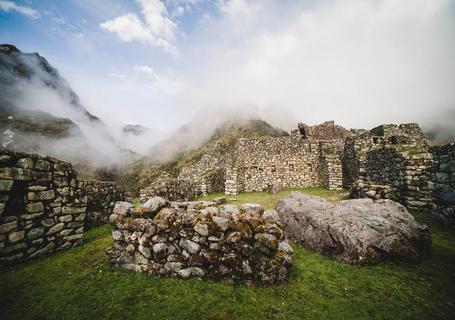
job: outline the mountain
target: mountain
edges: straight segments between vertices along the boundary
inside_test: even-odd
[[[81,103],[79,97],[72,89],[69,84],[47,60],[37,53],[23,53],[15,46],[8,44],[1,44],[0,50],[0,145],[6,148],[28,152],[35,152],[57,157],[88,168],[115,167],[129,162],[136,157],[133,153],[119,146],[102,120],[89,112]]]
[[[2,106],[9,107],[15,104],[14,100],[20,95],[21,83],[24,80],[32,81],[38,84],[41,84],[50,88],[67,102],[75,111],[80,113],[92,121],[98,121],[99,119],[86,110],[81,104],[78,96],[70,87],[68,83],[59,73],[57,69],[50,65],[48,61],[37,53],[23,53],[18,48],[13,45],[7,44],[0,44],[0,87],[2,94],[0,102]]]
[[[220,123],[217,127],[212,130],[210,134],[201,135],[201,128],[198,129],[199,121],[192,121],[175,131],[170,138],[166,139],[152,147],[148,155],[132,163],[123,173],[121,180],[123,184],[136,193],[142,188],[146,187],[154,180],[164,172],[168,172],[176,178],[183,168],[196,163],[217,144],[221,143],[234,150],[236,144],[239,138],[254,138],[268,136],[285,136],[289,134],[286,131],[272,126],[263,120],[252,119],[232,119]]]
[[[150,131],[150,129],[141,125],[137,125],[128,124],[123,127],[122,130],[125,135],[138,136],[144,135]]]

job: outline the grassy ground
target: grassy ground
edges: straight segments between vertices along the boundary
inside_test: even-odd
[[[313,188],[294,188],[286,189],[274,195],[270,194],[266,192],[253,192],[243,193],[233,196],[227,196],[223,193],[215,193],[199,199],[197,200],[202,200],[209,201],[217,197],[226,197],[227,204],[233,204],[240,205],[246,203],[256,203],[261,204],[264,208],[269,209],[274,208],[278,200],[286,196],[293,191],[299,191],[311,195],[321,196],[325,198],[330,201],[337,201],[341,200],[348,199],[349,195],[348,191],[332,191],[322,188],[315,187]]]
[[[418,263],[402,262],[388,262],[369,267],[350,266],[332,261],[295,246],[294,264],[289,282],[283,285],[247,287],[208,281],[184,280],[173,278],[163,279],[121,270],[111,267],[106,260],[104,250],[111,245],[110,226],[105,225],[87,232],[82,246],[0,271],[0,319],[228,319],[449,319],[454,317],[455,289],[455,235],[453,231],[434,224],[429,224],[432,231],[433,241],[432,257]],[[234,203],[257,202],[272,208],[275,202],[266,193],[236,195]],[[304,192],[325,195],[331,199],[344,198],[343,194],[311,189]],[[422,213],[414,213],[419,221],[429,223]]]

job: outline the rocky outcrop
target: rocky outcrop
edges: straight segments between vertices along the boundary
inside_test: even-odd
[[[215,202],[173,202],[169,204],[161,199],[156,198],[144,208],[135,209],[129,202],[117,202],[110,220],[113,226],[112,234],[115,245],[107,252],[112,263],[123,268],[163,276],[177,276],[183,278],[196,278],[235,281],[256,281],[269,283],[282,281],[287,278],[288,269],[292,262],[293,251],[283,234],[278,215],[274,210],[266,211],[258,205],[248,204],[241,207],[230,205],[216,206]],[[168,206],[161,208],[164,203]]]
[[[369,264],[376,263],[387,258],[398,257],[415,257],[420,256],[428,252],[431,246],[431,240],[428,228],[417,224],[412,215],[408,213],[405,207],[390,200],[383,200],[359,199],[342,201],[337,203],[330,203],[320,197],[308,196],[294,191],[289,197],[279,200],[276,209],[285,226],[284,231],[289,238],[307,248],[340,261],[352,264]]]

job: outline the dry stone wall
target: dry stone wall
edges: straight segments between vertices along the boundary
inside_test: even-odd
[[[234,165],[227,170],[226,179],[226,193],[233,194],[240,192],[261,191],[267,190],[276,183],[280,183],[284,187],[309,187],[322,186],[332,189],[342,189],[342,177],[341,156],[343,148],[343,140],[320,141],[303,139],[300,135],[292,135],[287,137],[266,138],[258,139],[240,139],[237,159]]]
[[[288,269],[292,262],[293,250],[284,237],[278,214],[273,210],[265,211],[258,205],[244,205],[240,207],[229,205],[223,205],[218,208],[214,202],[196,202],[170,203],[157,197],[149,201],[149,208],[134,209],[131,203],[118,202],[110,218],[113,228],[114,245],[108,254],[113,264],[126,269],[162,276],[178,276],[184,278],[198,278],[231,281],[253,281],[270,283],[284,281],[288,275]]]
[[[434,209],[434,215],[448,223],[454,225],[455,223],[455,142],[444,146],[432,147],[430,151],[431,151],[434,160],[431,172],[431,187],[435,201],[436,206]]]
[[[140,194],[142,201],[145,201],[148,197],[159,196],[165,198],[172,201],[188,201],[193,200],[203,195],[201,190],[200,183],[196,181],[176,178],[172,177],[169,173],[163,171],[163,174],[148,187],[144,189],[141,189]]]
[[[221,142],[218,142],[204,154],[200,160],[193,164],[187,166],[182,169],[178,176],[178,179],[190,181],[198,185],[199,192],[203,195],[207,195],[209,193],[225,191],[225,171],[226,163],[232,150],[225,144]]]
[[[124,200],[126,195],[124,190],[117,183],[109,181],[86,180],[84,181],[79,181],[78,186],[81,190],[82,194],[87,197],[87,215],[85,221],[85,230],[98,226],[109,221],[109,217],[113,210],[115,202]]]
[[[344,181],[345,185],[351,184],[351,196],[355,198],[368,197],[375,199],[391,199],[399,202],[410,208],[425,208],[430,209],[434,206],[432,192],[429,185],[430,177],[430,169],[432,165],[432,158],[427,141],[419,127],[414,124],[405,124],[403,125],[383,125],[362,133],[354,138],[348,138],[345,145],[344,164]]]
[[[77,174],[69,163],[63,162],[53,158],[23,153],[12,152],[0,150],[0,265],[19,260],[36,257],[52,252],[81,244],[86,213],[87,197],[82,195],[81,191],[78,187]]]
[[[75,246],[81,243],[84,229],[105,220],[113,210],[114,201],[122,200],[123,194],[114,183],[93,181],[78,181],[76,172],[69,163],[53,158],[33,154],[14,152],[2,149],[0,153],[0,265],[36,257]]]
[[[446,200],[453,190],[452,175],[453,146],[430,150],[427,139],[418,125],[413,123],[396,125],[390,124],[382,125],[370,130],[358,129],[347,130],[329,121],[318,126],[310,127],[300,123],[298,129],[292,130],[290,136],[248,139],[240,138],[236,146],[230,149],[222,143],[217,144],[211,149],[197,162],[183,169],[177,180],[172,180],[166,184],[174,187],[162,187],[158,193],[157,186],[163,185],[159,178],[146,195],[159,195],[172,200],[192,200],[201,195],[224,190],[226,194],[233,195],[243,192],[270,190],[272,186],[277,185],[284,187],[324,187],[331,190],[350,189],[352,198],[368,197],[374,199],[392,199],[401,203],[410,208],[422,208],[440,211],[443,216],[453,215],[453,207]]]

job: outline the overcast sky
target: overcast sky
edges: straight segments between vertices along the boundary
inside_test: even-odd
[[[0,1],[0,42],[12,43],[25,52],[38,52],[49,60],[70,83],[88,110],[112,125],[141,124],[164,131],[170,131],[202,112],[209,117],[232,112],[258,116],[289,130],[298,122],[313,124],[332,119],[347,127],[371,127],[382,122],[407,122],[434,123],[455,120],[455,0],[301,0],[143,0],[131,1],[109,0],[25,0],[20,1]]]

